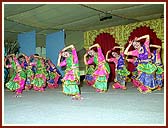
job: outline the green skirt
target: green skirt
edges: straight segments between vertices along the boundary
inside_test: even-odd
[[[6,87],[10,90],[13,91],[19,88],[20,87],[18,83],[13,81],[8,81],[10,82],[6,83]]]
[[[137,69],[139,71],[144,72],[148,74],[150,74],[154,73],[157,69],[157,68],[154,63],[153,65],[151,62],[149,62],[146,64],[142,63],[144,64],[138,64]]]
[[[32,70],[30,69],[28,69],[24,72],[26,72],[27,77],[31,77],[35,75],[34,74]]]
[[[67,95],[76,95],[80,93],[78,85],[76,81],[65,80],[63,83],[63,93],[65,93]]]
[[[52,72],[50,72],[49,75],[50,79],[54,79],[56,77],[56,73]]]
[[[96,80],[94,85],[93,86],[94,88],[99,89],[103,91],[106,91],[107,89],[107,80],[106,76],[98,76]]]
[[[123,69],[121,70],[117,70],[117,74],[121,75],[122,76],[127,76],[131,73],[125,68],[127,67],[123,67]]]
[[[33,85],[38,87],[42,87],[45,86],[45,83],[43,79],[41,78],[34,78],[31,83]]]
[[[10,79],[9,82],[8,81],[5,85],[9,90],[13,91],[19,88],[20,88],[19,81],[14,81],[14,78],[19,76],[16,76],[17,75],[15,71],[14,73]],[[19,75],[20,78],[25,80],[26,79],[26,75],[24,71],[22,70],[23,71],[19,72]]]

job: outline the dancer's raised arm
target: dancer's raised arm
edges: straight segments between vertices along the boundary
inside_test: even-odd
[[[97,43],[93,45],[88,48],[90,49],[94,47],[98,47],[97,48],[101,46]]]
[[[64,51],[70,48],[72,48],[70,49],[74,48],[74,45],[70,45],[66,47],[61,50]]]
[[[120,46],[114,46],[113,49],[120,48],[118,49],[122,49],[119,51],[124,51],[124,47]]]
[[[109,54],[111,51],[110,49],[108,52],[107,50],[106,57],[106,61],[110,62],[110,59],[108,58]]]
[[[152,45],[151,43],[150,47],[154,47],[160,49],[161,49],[161,46],[159,45]]]
[[[132,55],[131,52],[128,52],[129,49],[133,43],[134,42],[130,40],[128,45],[124,52],[125,55]]]
[[[144,39],[149,40],[150,38],[148,34],[146,35],[144,35],[140,37],[136,37],[135,40],[136,41],[140,41],[138,40]]]
[[[60,52],[59,54],[57,64],[57,66],[60,66],[61,54]]]
[[[123,54],[124,50],[124,47],[120,46],[115,46],[114,45],[113,50],[118,48],[119,50],[120,48],[120,54]]]
[[[74,46],[73,45],[71,46],[72,50],[73,60],[75,64],[78,64],[78,57],[77,52]]]
[[[86,58],[88,54],[86,53],[84,56],[84,61],[85,65],[88,65]]]

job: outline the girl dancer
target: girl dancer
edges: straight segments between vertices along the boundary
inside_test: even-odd
[[[44,58],[39,56],[33,55],[33,57],[35,61],[30,63],[31,66],[36,66],[36,70],[34,78],[31,83],[32,84],[35,91],[38,91],[43,92],[45,90],[46,84],[47,79],[49,78],[48,75],[45,65],[45,60]]]
[[[155,64],[157,68],[156,72],[155,79],[157,90],[161,90],[161,89],[163,85],[163,73],[164,73],[163,69],[163,65],[161,59],[160,52],[161,46],[157,45],[150,45],[150,47],[154,47],[157,48],[157,49],[153,51],[153,55],[152,59],[154,64]]]
[[[115,80],[115,83],[112,87],[115,89],[121,88],[122,89],[126,89],[125,82],[126,78],[130,73],[126,68],[124,60],[124,55],[123,53],[124,49],[123,47],[115,46],[112,50],[114,50],[117,48],[122,49],[120,50],[120,54],[119,56],[117,52],[112,52],[112,56],[113,56],[112,58],[108,58],[108,56],[111,51],[110,49],[107,53],[106,56],[106,60],[109,62],[114,62],[116,66],[115,65],[116,69],[115,67],[116,74],[114,82]]]
[[[137,89],[141,92],[143,93],[147,93],[153,91],[151,90],[156,88],[154,77],[154,74],[157,68],[155,65],[150,62],[151,52],[150,54],[149,43],[149,35],[145,35],[138,38],[137,37],[133,40],[135,41],[129,41],[129,44],[125,50],[124,54],[138,57],[139,62],[137,67],[138,73],[138,77],[137,77],[140,83],[140,85]],[[140,43],[140,42],[138,41],[142,39],[146,39],[142,47]],[[136,50],[130,51],[128,53],[128,51],[132,44],[135,49]]]
[[[95,63],[96,67],[94,72],[93,75],[95,82],[93,85],[94,88],[96,88],[96,92],[106,92],[107,90],[107,81],[109,77],[110,69],[110,68],[107,62],[106,62],[100,46],[99,44],[95,44],[90,47],[89,46],[89,50],[84,56],[85,59],[84,60],[86,65],[92,64]],[[86,60],[86,56],[89,55],[90,57],[87,62]],[[91,48],[93,48],[96,47],[97,49],[97,53]]]
[[[137,81],[138,73],[137,67],[139,62],[138,61],[137,57],[133,57],[133,59],[126,59],[127,61],[133,63],[134,65],[134,69],[132,73],[132,78],[131,76],[132,82],[134,87],[139,87],[139,83],[140,84],[138,80]]]
[[[25,90],[30,90],[32,88],[32,84],[31,83],[34,78],[34,72],[32,70],[32,66],[30,64],[30,58],[24,54],[21,54],[19,57],[19,61],[22,67],[23,70],[24,68],[27,78],[26,79],[25,86]]]
[[[14,70],[14,72],[12,76],[8,82],[7,81],[6,86],[9,90],[17,92],[16,93],[16,97],[21,97],[22,92],[24,88],[26,77],[26,75],[24,71],[23,71],[21,66],[18,61],[17,57],[13,54],[9,55],[5,58],[5,67],[8,68],[13,68]],[[7,61],[8,59],[9,63],[7,65]]]
[[[58,58],[58,62],[57,65],[61,67],[66,66],[65,73],[65,74],[62,80],[63,84],[63,94],[64,92],[67,96],[68,95],[72,96],[73,99],[81,99],[81,97],[78,85],[80,84],[80,76],[79,71],[78,58],[75,47],[73,46],[75,45],[71,45],[69,46],[64,48],[60,53]],[[72,53],[71,53],[65,50],[68,50],[70,47],[72,51]],[[61,61],[61,57],[64,57],[64,60]]]
[[[60,77],[60,76],[57,72],[56,66],[52,63],[50,59],[47,59],[45,63],[46,67],[47,70],[49,75],[49,79],[47,81],[49,89],[50,88],[57,88],[58,86],[58,81]]]

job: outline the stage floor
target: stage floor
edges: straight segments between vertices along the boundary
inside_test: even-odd
[[[134,86],[133,88],[131,83],[127,83],[127,90],[113,89],[110,85],[107,93],[96,93],[93,88],[84,84],[81,88],[82,95],[84,99],[79,101],[71,100],[71,96],[67,96],[62,93],[62,87],[55,89],[51,89],[47,88],[45,92],[36,92],[33,90],[23,92],[22,97],[16,98],[13,92],[11,92],[6,89],[4,91],[4,110],[2,113],[4,125],[66,125],[111,125],[109,126],[118,125],[164,125],[164,88],[160,91],[156,91],[149,94],[141,94]]]

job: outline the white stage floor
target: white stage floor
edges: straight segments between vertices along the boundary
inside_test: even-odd
[[[93,88],[84,84],[81,88],[83,98],[85,99],[79,101],[75,101],[71,100],[71,97],[67,96],[62,93],[62,87],[55,89],[51,89],[47,88],[45,92],[36,92],[33,90],[28,91],[24,91],[22,97],[16,98],[13,92],[11,92],[5,89],[4,96],[4,114],[2,110],[4,118],[4,125],[69,125],[130,125],[158,125],[156,124],[164,125],[164,88],[160,91],[156,91],[149,94],[142,94],[138,92],[136,88],[132,87],[132,83],[127,83],[128,90],[119,90],[121,89],[114,90],[110,85],[107,93],[96,93]]]

